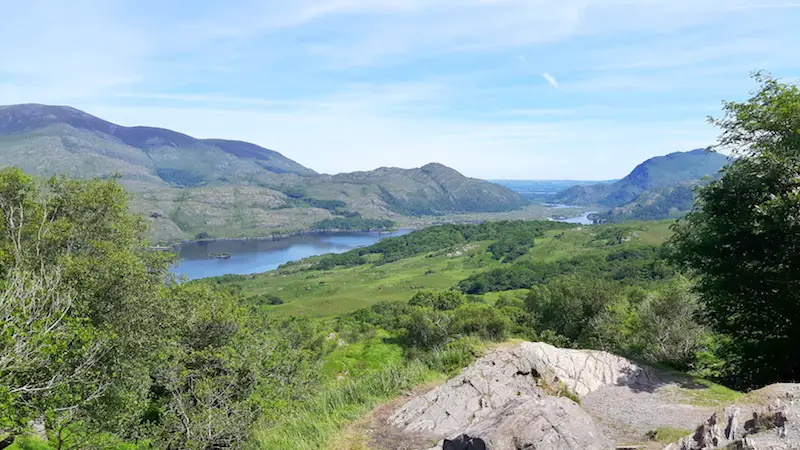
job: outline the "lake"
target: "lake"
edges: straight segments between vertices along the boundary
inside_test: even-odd
[[[596,212],[587,212],[583,214],[583,215],[562,220],[560,221],[567,223],[586,225],[592,225],[593,221],[588,216],[592,214],[596,214]]]
[[[361,233],[317,233],[295,236],[277,240],[226,240],[195,242],[181,245],[178,250],[181,261],[172,271],[178,275],[186,276],[189,280],[231,274],[250,274],[270,271],[287,262],[328,253],[341,253],[356,248],[371,245],[384,238],[406,234],[411,231],[403,229],[392,233],[365,232]],[[229,254],[229,259],[210,258],[211,254]]]

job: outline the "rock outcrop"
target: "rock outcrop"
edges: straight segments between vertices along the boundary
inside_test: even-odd
[[[714,414],[691,435],[674,444],[667,446],[666,450],[700,450],[720,448],[727,448],[745,450],[771,450],[800,449],[800,384],[776,384],[751,393],[740,402]]]
[[[800,385],[789,384],[775,385],[749,394],[735,405],[715,411],[715,406],[697,404],[692,399],[708,387],[683,376],[661,372],[618,356],[599,351],[561,349],[542,343],[525,342],[493,349],[457,376],[424,394],[416,396],[387,412],[380,421],[387,430],[379,434],[394,436],[393,442],[404,441],[403,445],[378,445],[379,448],[425,449],[438,440],[434,449],[465,450],[598,450],[618,448],[661,449],[663,445],[647,440],[651,431],[662,428],[687,430],[687,437],[666,447],[670,450],[743,449],[756,450],[800,449]]]
[[[493,450],[529,448],[568,449],[604,449],[612,447],[590,416],[571,399],[609,385],[646,385],[652,377],[651,371],[626,359],[605,352],[560,349],[547,344],[526,342],[519,345],[496,348],[464,370],[462,374],[422,396],[414,398],[398,410],[390,419],[392,425],[409,432],[421,432],[455,439],[462,435],[480,439]]]

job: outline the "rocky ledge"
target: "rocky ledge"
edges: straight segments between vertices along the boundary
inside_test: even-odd
[[[698,406],[691,401],[691,391],[705,388],[684,377],[665,373],[606,352],[557,348],[547,344],[525,342],[492,349],[457,376],[421,395],[413,397],[382,421],[400,437],[407,436],[406,442],[420,442],[420,435],[432,443],[438,441],[432,449],[458,450],[477,449],[503,450],[540,449],[567,450],[634,449],[661,449],[665,446],[646,439],[647,432],[664,427],[687,430],[687,437],[665,447],[670,450],[693,450],[723,448],[763,450],[772,449],[800,449],[800,415],[795,400],[800,394],[800,385],[777,385],[749,394],[739,403],[717,410],[712,406]],[[424,446],[399,445],[397,449],[428,448]]]

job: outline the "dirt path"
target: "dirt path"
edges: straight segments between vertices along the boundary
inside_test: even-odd
[[[343,450],[415,450],[428,449],[435,445],[438,438],[430,435],[405,432],[389,424],[389,418],[393,413],[412,398],[423,395],[442,382],[438,382],[417,387],[408,394],[378,406],[366,416],[347,427],[334,442],[330,449]]]
[[[606,386],[581,398],[581,405],[600,426],[607,438],[616,445],[647,444],[649,448],[661,448],[660,444],[648,442],[647,432],[663,427],[687,430],[687,434],[711,416],[716,410],[712,407],[691,405],[682,393],[688,388],[678,382],[666,381],[645,389],[633,389],[627,386]]]

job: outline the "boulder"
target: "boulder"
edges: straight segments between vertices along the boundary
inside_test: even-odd
[[[428,432],[444,436],[463,431],[476,422],[487,418],[497,411],[503,409],[514,400],[531,397],[538,398],[551,393],[583,395],[607,385],[646,383],[652,375],[649,370],[626,359],[601,351],[562,349],[543,343],[524,342],[516,345],[498,348],[489,352],[448,382],[422,396],[414,398],[398,410],[390,419],[392,424],[403,430],[413,432]]]
[[[448,439],[440,441],[436,448],[478,448],[482,445],[491,450],[542,449],[606,449],[612,447],[592,418],[572,400],[606,386],[617,385],[647,385],[653,375],[649,369],[617,356],[600,351],[562,349],[543,343],[522,343],[493,349],[451,380],[421,396],[413,398],[395,412],[389,419],[390,424],[404,432],[426,434]]]
[[[468,428],[460,438],[465,437],[478,444],[468,448],[480,449],[482,445],[491,450],[545,449],[550,450],[605,450],[613,448],[603,436],[602,432],[588,415],[572,400],[561,397],[544,396],[539,398],[522,398],[511,402],[506,406]],[[442,445],[434,448],[447,448],[446,441]]]

